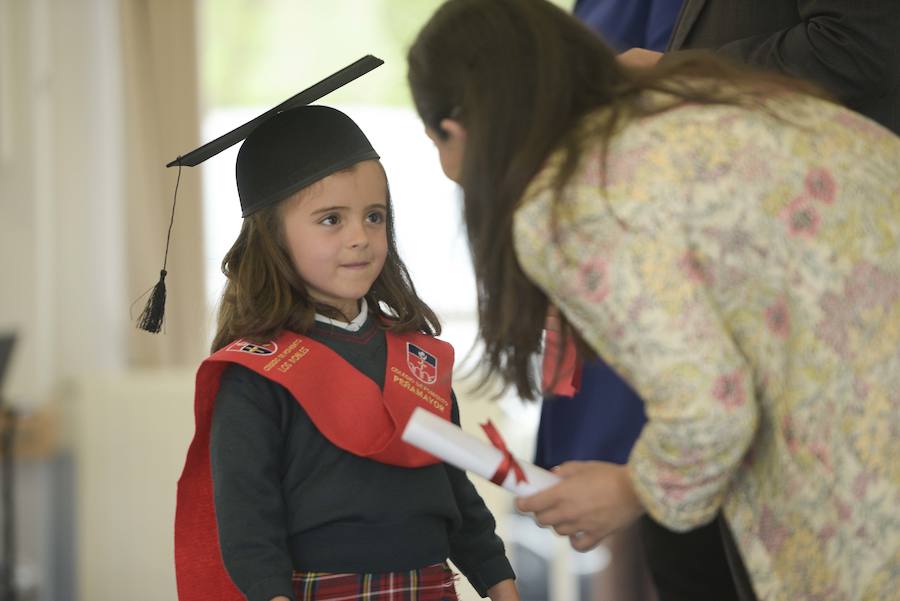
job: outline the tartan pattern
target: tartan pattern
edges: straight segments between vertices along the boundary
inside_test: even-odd
[[[292,577],[293,591],[297,601],[348,601],[358,599],[369,601],[458,601],[454,583],[456,576],[445,562],[403,572],[369,573],[294,572]]]

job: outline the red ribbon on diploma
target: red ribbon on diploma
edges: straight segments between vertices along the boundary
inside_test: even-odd
[[[511,468],[515,475],[516,483],[527,482],[527,478],[521,466],[515,459],[499,432],[489,419],[488,421],[481,426],[490,441],[494,447],[501,451],[503,458],[499,466],[490,480],[497,485],[502,485],[506,479]]]

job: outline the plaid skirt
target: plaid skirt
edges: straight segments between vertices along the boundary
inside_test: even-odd
[[[292,577],[293,589],[296,601],[348,601],[358,599],[369,601],[458,601],[454,583],[456,576],[445,562],[410,571],[381,573],[364,573],[294,572]]]

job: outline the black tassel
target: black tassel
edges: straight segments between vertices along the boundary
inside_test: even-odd
[[[164,317],[166,294],[165,278],[168,272],[164,269],[160,271],[160,278],[153,288],[149,298],[143,310],[138,319],[138,328],[151,333],[160,333]]]
[[[169,248],[174,220],[178,189],[180,181],[182,164],[180,155],[174,164],[178,164],[178,171],[173,198],[172,208],[167,236],[163,266],[160,272],[160,278],[153,288],[145,307],[139,317],[137,327],[142,330],[152,333],[160,333],[164,319],[166,296],[165,278],[167,274],[166,268]]]

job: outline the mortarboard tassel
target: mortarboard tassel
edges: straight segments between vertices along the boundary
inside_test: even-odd
[[[153,287],[148,300],[138,319],[137,328],[152,333],[159,333],[162,327],[165,312],[166,292],[165,278],[167,274],[166,268],[167,258],[174,220],[178,188],[180,181],[182,164],[179,156],[178,171],[173,199],[173,203],[167,237],[163,267],[160,272],[160,279]]]
[[[160,271],[160,279],[154,286],[147,302],[143,310],[138,319],[138,328],[153,333],[159,333],[161,329],[164,316],[166,293],[165,279],[167,271],[164,269]]]

